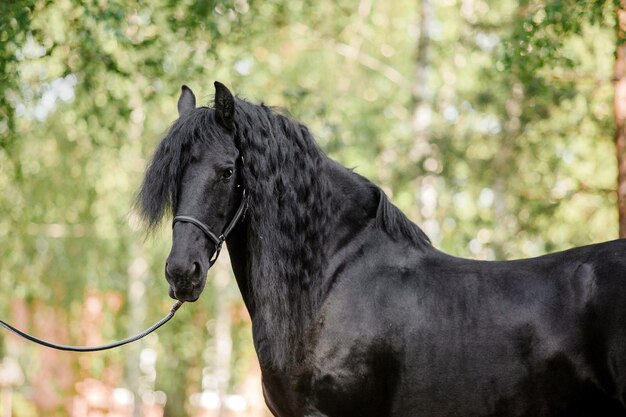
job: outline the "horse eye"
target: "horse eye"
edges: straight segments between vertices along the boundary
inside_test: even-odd
[[[227,179],[231,178],[234,172],[232,168],[228,168],[223,171],[222,176],[223,179]]]

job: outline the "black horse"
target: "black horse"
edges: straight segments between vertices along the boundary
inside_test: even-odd
[[[318,147],[306,127],[264,105],[256,105],[235,97],[222,84],[216,83],[215,107],[196,107],[194,94],[184,85],[178,103],[179,116],[156,150],[137,199],[149,227],[155,227],[166,212],[174,213],[173,245],[164,269],[172,298],[194,302],[204,288],[207,271],[226,240],[234,274],[252,319],[254,343],[263,373],[263,389],[267,404],[275,416],[404,416],[408,417],[487,416],[626,416],[626,239],[598,244],[525,260],[490,262],[459,259],[436,250],[422,231],[399,211],[376,185],[328,158]]]

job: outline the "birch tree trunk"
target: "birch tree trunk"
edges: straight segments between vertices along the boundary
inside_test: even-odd
[[[615,136],[617,163],[618,172],[617,179],[618,212],[619,220],[619,236],[622,238],[626,237],[626,0],[620,0],[617,10],[617,39],[614,69],[615,90],[614,91],[614,114],[616,131]]]
[[[128,267],[129,288],[128,293],[129,315],[128,334],[138,334],[142,329],[145,321],[147,308],[145,292],[146,290],[146,275],[148,267],[143,250],[138,244],[133,244],[132,249],[134,259]],[[135,343],[127,347],[125,366],[125,383],[128,389],[132,392],[134,400],[133,413],[133,417],[141,417],[141,408],[142,404],[141,391],[141,372],[138,366],[141,352],[141,344]]]
[[[428,167],[435,164],[436,160],[432,159],[432,164],[427,163],[432,157],[432,150],[430,140],[430,133],[432,121],[434,96],[431,84],[431,42],[432,38],[431,29],[434,16],[434,5],[431,0],[420,0],[419,38],[417,40],[414,79],[411,93],[414,105],[412,120],[413,143],[410,153],[411,159],[423,164],[427,172],[417,180],[416,188],[419,201],[421,219],[419,219],[420,225],[435,243],[440,237],[439,227],[435,219],[437,204],[437,190],[435,186],[435,176]]]

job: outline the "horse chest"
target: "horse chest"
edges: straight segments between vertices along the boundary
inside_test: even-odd
[[[326,417],[334,416],[341,417],[357,416],[362,417],[377,417],[389,415],[389,392],[379,391],[380,384],[373,382],[374,375],[369,367],[355,363],[356,369],[350,369],[344,366],[332,369],[326,367],[313,371],[312,368],[300,369],[279,376],[275,375],[263,377],[263,392],[267,406],[276,417],[301,417],[305,416]],[[377,383],[385,379],[385,375],[378,375]]]
[[[269,375],[264,372],[262,385],[263,393],[266,404],[272,413],[278,417],[289,417],[298,415],[296,412],[293,392],[288,389],[288,385],[285,378],[275,375]]]

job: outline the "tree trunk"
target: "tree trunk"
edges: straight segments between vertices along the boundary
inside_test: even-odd
[[[432,100],[433,96],[430,84],[430,54],[431,38],[430,27],[434,12],[431,0],[420,0],[420,26],[419,37],[417,40],[417,46],[416,61],[414,81],[412,88],[412,97],[414,105],[412,123],[415,145],[412,152],[417,159],[423,158],[430,151],[429,142],[429,131],[432,114]]]
[[[616,151],[618,172],[617,179],[618,212],[619,218],[619,236],[623,238],[626,237],[626,0],[620,0],[617,11],[617,33],[616,56],[614,68],[615,91],[614,94],[614,113],[616,130],[615,135]]]
[[[416,219],[433,242],[437,242],[440,238],[439,226],[436,220],[437,194],[434,171],[438,169],[438,162],[434,158],[430,139],[434,101],[434,96],[431,84],[431,46],[432,36],[431,29],[434,16],[434,5],[432,0],[420,0],[420,19],[419,23],[420,27],[416,53],[414,79],[411,92],[413,103],[412,125],[413,143],[409,153],[411,160],[423,165],[426,171],[416,182],[416,195],[418,199],[416,206],[420,206],[420,216]]]
[[[128,299],[129,311],[128,334],[136,334],[140,332],[145,321],[147,309],[146,300],[146,285],[148,265],[142,247],[135,243],[132,247],[133,260],[128,267]],[[142,374],[139,365],[142,345],[138,343],[129,345],[126,349],[124,381],[127,388],[133,395],[134,401],[132,417],[141,417],[142,395],[141,384]]]

